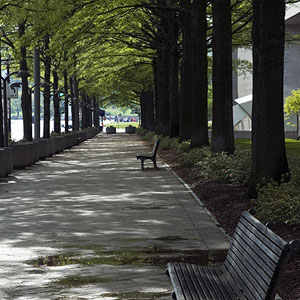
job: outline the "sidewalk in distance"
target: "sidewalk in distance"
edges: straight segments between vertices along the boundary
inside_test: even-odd
[[[150,151],[138,136],[119,133],[115,135],[100,134],[95,138],[29,168],[15,172],[0,181],[0,222],[1,226],[0,243],[0,299],[56,299],[171,299],[172,286],[164,271],[167,261],[185,261],[205,264],[222,261],[229,246],[227,239],[202,206],[197,203],[190,192],[162,161],[158,160],[158,169],[154,170],[152,162],[145,163],[145,172],[140,172],[140,163],[136,158],[136,154]]]

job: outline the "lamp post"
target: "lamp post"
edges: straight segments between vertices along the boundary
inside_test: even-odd
[[[7,83],[9,79],[10,76],[17,74],[17,77],[21,77],[21,78],[30,76],[30,74],[29,72],[24,70],[20,70],[20,71],[11,72],[4,77],[1,76],[1,79],[3,83],[3,93],[4,103],[3,107],[4,113],[3,112],[4,126],[4,146],[7,147],[8,145],[8,127],[7,108],[8,108],[7,104],[8,100],[7,93]]]

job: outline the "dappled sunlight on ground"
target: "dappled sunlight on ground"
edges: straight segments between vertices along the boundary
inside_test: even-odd
[[[199,228],[212,225],[211,219],[197,211],[200,207],[192,198],[190,194],[160,160],[155,170],[152,163],[146,164],[146,172],[140,171],[140,162],[136,160],[136,152],[150,152],[136,135],[119,134],[112,136],[101,134],[95,138],[26,169],[14,172],[11,176],[0,181],[0,222],[1,226],[0,243],[0,299],[165,299],[170,299],[171,285],[164,273],[165,263],[172,259],[198,260],[204,263],[209,262],[209,255],[207,251],[208,240],[199,234]],[[228,247],[224,241],[224,248]]]

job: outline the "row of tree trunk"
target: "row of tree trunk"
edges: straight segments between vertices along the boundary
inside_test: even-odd
[[[206,17],[207,1],[199,0],[190,1],[185,0],[179,1],[180,11],[175,10],[176,1],[170,0],[158,0],[157,3],[160,7],[156,35],[153,43],[157,49],[153,62],[154,86],[154,105],[145,103],[145,91],[141,95],[141,103],[142,111],[148,110],[147,106],[153,107],[155,114],[155,132],[171,137],[179,137],[180,141],[190,140],[192,148],[205,146],[209,145],[208,132],[208,107],[207,103],[208,97],[208,68],[207,21]],[[233,153],[234,149],[232,113],[232,63],[231,54],[232,50],[231,33],[231,1],[227,0],[213,1],[214,32],[213,37],[213,78],[214,96],[213,119],[213,132],[211,148],[213,152],[226,152]],[[147,121],[142,121],[149,130],[153,129],[153,125]],[[182,45],[180,45],[180,33],[182,33]]]
[[[53,83],[52,87],[48,86],[44,88],[44,117],[43,138],[50,138],[50,104],[51,96],[53,96],[54,114],[54,132],[59,134],[61,130],[60,96],[58,71],[55,68],[52,72]],[[70,88],[68,84],[68,73],[66,69],[64,72],[64,81],[65,121],[65,132],[69,132],[69,126],[68,122],[69,118],[69,113],[68,104],[71,103],[72,119],[72,129],[75,131],[79,130],[80,126],[79,105],[79,99],[78,82],[76,76],[72,76],[69,78]],[[31,91],[28,84],[28,77],[22,77],[21,80],[22,91],[21,98],[21,102],[23,117],[23,139],[27,141],[32,141],[32,110]],[[82,123],[81,128],[85,128],[100,125],[99,114],[99,108],[97,99],[90,97],[84,93],[82,100]],[[0,92],[0,148],[5,145],[3,112],[2,95]],[[44,77],[45,82],[51,83],[51,57],[46,54],[43,58],[45,72]],[[28,71],[27,62],[27,49],[25,45],[20,48],[20,70]],[[24,36],[26,26],[25,22],[21,22],[18,27],[20,40]],[[44,40],[44,52],[45,54],[49,48],[50,38],[48,34]]]
[[[191,140],[191,147],[200,147],[208,145],[207,98],[208,78],[207,74],[208,58],[207,51],[208,47],[207,38],[207,0],[183,0],[179,1],[180,10],[176,10],[174,5],[176,1],[168,0],[156,0],[159,7],[156,35],[153,42],[156,52],[153,63],[154,86],[153,91],[145,91],[140,94],[142,127],[170,137],[179,137],[180,141]],[[251,198],[256,196],[257,186],[272,179],[280,182],[283,174],[289,174],[289,170],[285,152],[283,106],[283,78],[285,23],[285,0],[253,0],[253,27],[252,31],[253,49],[253,104],[252,121],[253,125],[252,134],[252,171],[248,194]],[[213,30],[212,42],[213,70],[212,80],[213,90],[212,127],[211,152],[226,152],[230,154],[234,153],[233,108],[232,83],[232,43],[231,0],[212,0]],[[183,33],[180,46],[179,42],[179,32]]]

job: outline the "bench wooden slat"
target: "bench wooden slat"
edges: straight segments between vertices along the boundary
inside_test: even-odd
[[[243,236],[243,239],[249,246],[254,251],[260,256],[264,257],[265,264],[269,265],[270,267],[273,265],[272,262],[275,263],[275,267],[278,262],[280,256],[269,250],[261,241],[248,231],[242,231],[238,226],[235,232],[238,236]],[[271,269],[274,270],[274,268]]]
[[[239,221],[232,239],[231,245],[224,263],[221,267],[205,267],[193,264],[179,263],[169,263],[168,266],[178,278],[175,280],[171,278],[173,286],[176,283],[175,292],[179,300],[229,300],[233,299],[248,300],[274,300],[279,279],[290,256],[292,247],[248,213],[244,212]]]
[[[244,279],[247,278],[246,283],[247,288],[250,292],[254,289],[256,293],[263,297],[266,293],[268,289],[268,285],[270,283],[271,279],[270,278],[268,283],[267,285],[261,278],[260,275],[256,273],[253,269],[251,271],[250,269],[240,252],[231,251],[229,255],[230,258],[237,263],[238,267],[235,272],[239,273],[239,276]]]
[[[194,285],[197,290],[198,294],[198,298],[196,299],[209,299],[209,292],[206,286],[203,281],[199,280],[198,273],[197,275],[198,270],[197,269],[197,265],[191,264],[187,264],[188,271],[190,272],[192,279]]]
[[[210,280],[210,284],[213,290],[215,290],[217,297],[216,299],[224,300],[228,300],[232,299],[227,295],[230,294],[230,291],[227,292],[227,288],[228,289],[226,281],[223,280],[224,277],[223,276],[219,276],[218,277],[217,272],[221,272],[219,268],[209,267],[201,267],[204,271],[206,275]],[[198,268],[200,267],[199,265]]]
[[[244,211],[242,214],[240,221],[245,221],[249,223],[250,225],[250,229],[253,225],[255,227],[263,234],[275,244],[282,249],[284,248],[287,243],[285,240],[284,240],[270,229],[266,226],[260,222],[249,213],[250,212]]]
[[[255,252],[254,249],[250,249],[247,244],[248,243],[244,241],[243,236],[240,236],[236,234],[235,233],[234,240],[232,240],[232,247],[243,247],[243,249],[247,249],[248,254],[247,255],[251,261],[253,261],[258,265],[259,265],[261,270],[262,268],[265,273],[266,273],[268,277],[272,277],[273,273],[273,269],[274,271],[276,267],[276,263],[267,256],[262,253],[259,253],[261,254]]]
[[[204,286],[205,284],[206,290],[206,294],[209,295],[205,298],[210,299],[219,299],[217,294],[215,288],[211,286],[211,283],[210,283],[204,268],[200,266],[195,266],[195,268],[194,269],[197,275],[197,278],[200,283],[201,281]]]
[[[198,284],[197,280],[195,277],[195,275],[190,265],[191,264],[179,263],[179,267],[180,267],[183,273],[192,298],[189,299],[203,299],[204,296],[202,292],[201,288]]]
[[[184,300],[185,298],[182,288],[181,283],[179,280],[180,276],[180,274],[179,274],[175,271],[175,267],[177,263],[168,263],[167,266],[169,274],[172,284],[174,288],[174,291],[176,295],[178,300]]]
[[[247,278],[240,269],[240,266],[229,256],[227,256],[226,261],[226,268],[228,272],[228,269],[230,273],[233,278],[240,289],[242,289],[244,293],[247,297],[247,299],[255,300],[259,300],[262,299],[260,295],[258,293],[254,293],[254,296],[252,293],[251,288],[249,291],[249,287],[247,283]]]
[[[226,281],[230,284],[228,284],[235,296],[235,298],[234,297],[231,299],[236,299],[237,298],[240,300],[249,300],[242,291],[240,287],[237,284],[233,276],[227,270],[223,264],[221,267],[222,273],[226,279]]]
[[[236,296],[232,289],[231,290],[230,284],[227,280],[225,276],[225,274],[223,274],[220,267],[210,267],[209,270],[213,275],[213,276],[217,286],[218,282],[220,282],[221,283],[219,287],[220,290],[223,295],[224,299],[227,300],[235,299]]]
[[[251,234],[252,237],[253,235],[258,239],[269,249],[274,253],[278,255],[281,255],[282,250],[286,244],[282,246],[281,244],[279,245],[275,244],[272,240],[268,239],[265,235],[260,232],[261,231],[256,230],[256,228],[247,226],[248,224],[243,222],[243,219],[240,223],[239,221],[238,228],[240,228],[243,232],[247,232],[247,236],[249,234]]]
[[[262,262],[262,264],[254,259],[253,258],[249,253],[249,248],[246,252],[243,248],[242,249],[243,245],[239,244],[240,248],[241,249],[235,248],[235,244],[233,244],[232,249],[235,249],[235,252],[239,251],[242,256],[242,257],[246,262],[247,266],[249,266],[249,272],[250,270],[252,276],[256,278],[260,279],[261,285],[263,289],[268,288],[264,286],[266,286],[269,284],[272,276],[271,270],[266,267]],[[252,251],[251,254],[253,253]]]

